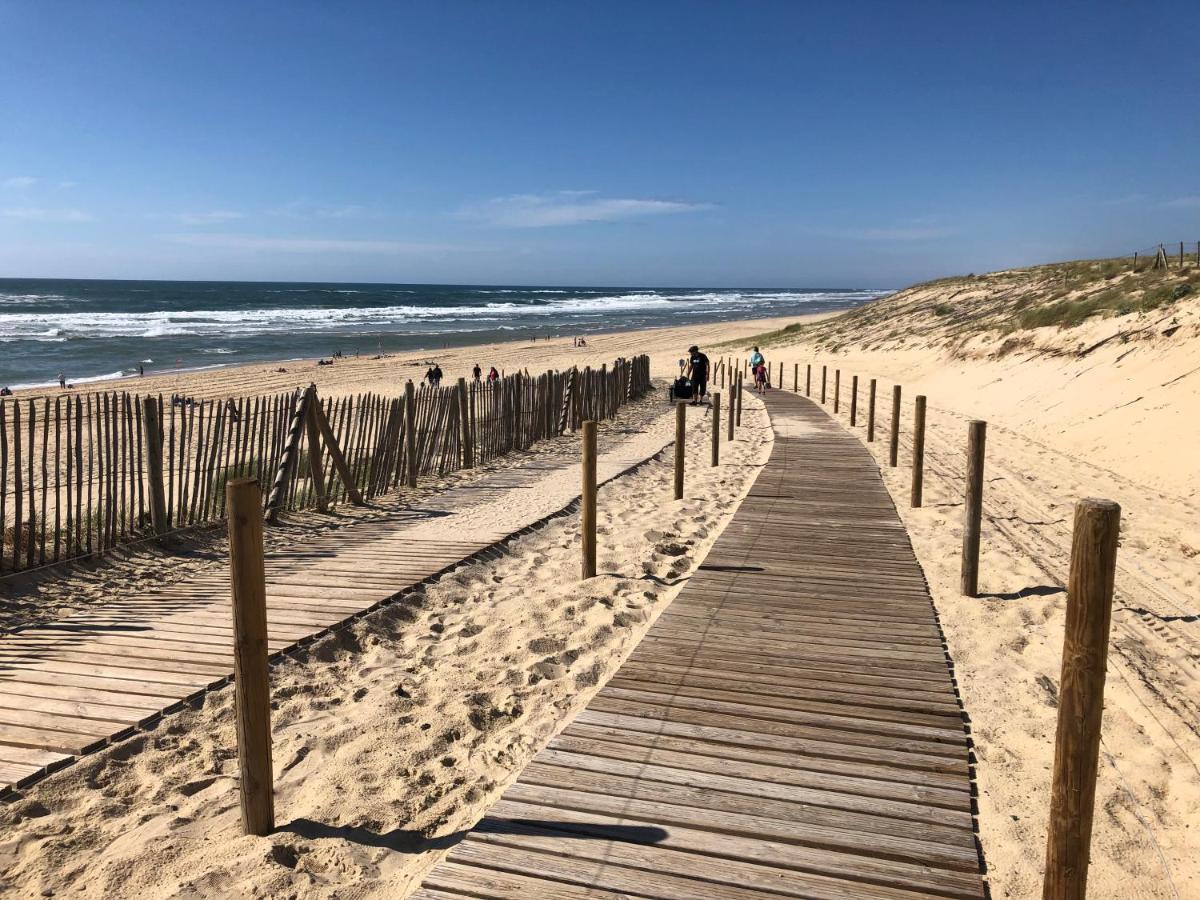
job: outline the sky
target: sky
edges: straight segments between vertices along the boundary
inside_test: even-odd
[[[344,281],[472,284],[757,287],[897,287],[925,278],[1062,259],[1118,255],[1163,242],[1200,240],[1200,18],[1193,3],[859,2],[497,2],[77,2],[0,0],[0,276]]]

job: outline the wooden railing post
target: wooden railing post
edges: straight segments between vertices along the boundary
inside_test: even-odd
[[[315,495],[315,504],[317,511],[323,513],[328,511],[328,499],[325,483],[317,413],[315,407],[318,403],[315,383],[308,388],[307,407],[305,417],[305,425],[307,437],[309,469]]]
[[[144,425],[146,454],[145,465],[150,497],[150,510],[152,527],[157,536],[164,536],[169,529],[167,518],[163,471],[163,437],[159,413],[158,399],[154,397],[144,397],[142,401],[142,410]]]
[[[975,598],[978,592],[978,580],[986,433],[986,422],[975,420],[970,422],[967,454],[968,469],[967,476],[961,574],[961,594]]]
[[[798,394],[798,373],[799,367],[798,363],[794,363],[793,392]]]
[[[416,436],[415,432],[416,412],[415,408],[416,402],[414,385],[411,379],[405,383],[404,410],[405,438],[406,484],[411,489],[417,486],[418,467],[419,463],[416,451]]]
[[[460,440],[462,452],[463,468],[468,469],[473,468],[474,462],[473,436],[471,428],[469,403],[467,385],[465,377],[459,377],[457,384],[459,415],[459,419],[461,427],[461,436]],[[560,427],[557,433],[561,433]]]
[[[876,379],[872,378],[869,383],[868,410],[867,435],[867,443],[874,443],[875,433],[876,387]]]
[[[823,365],[821,373],[821,402],[823,406],[826,402],[827,366]]]
[[[674,489],[674,496],[676,500],[682,499],[684,490],[685,446],[687,403],[677,401],[675,413]]]
[[[889,467],[896,467],[898,462],[899,431],[900,421],[901,385],[894,385],[893,390],[889,455]]]
[[[720,393],[713,393],[711,404],[712,416],[712,429],[711,466],[715,467],[719,465],[720,425],[721,399]]]
[[[805,396],[811,397],[811,382],[812,368],[811,364],[806,364],[806,383]]]
[[[915,397],[914,416],[913,451],[910,505],[915,508],[922,507],[923,489],[923,470],[926,406],[926,399],[924,395],[919,395]]]
[[[858,382],[858,375],[852,376],[852,387],[850,401],[850,428],[856,426],[857,412]]]
[[[263,498],[256,478],[238,478],[226,483],[234,640],[235,700],[240,777],[239,782],[241,814],[244,833],[262,836],[274,829],[273,787],[267,630],[263,546]]]
[[[833,404],[833,410],[835,414],[839,412],[840,396],[840,369],[835,370]]]
[[[739,373],[736,386],[736,427],[741,428],[743,398],[743,374]]]
[[[726,413],[726,442],[733,442],[735,435],[736,390],[736,379],[731,376],[730,383],[730,392],[728,396],[728,409]]]
[[[596,537],[597,513],[596,509],[597,491],[596,457],[597,453],[597,423],[593,420],[583,421],[582,440],[582,489],[581,512],[582,552],[582,579],[595,577],[597,564]]]
[[[1116,558],[1120,524],[1120,506],[1113,501],[1089,498],[1079,501],[1075,508],[1061,676],[1058,694],[1058,717],[1043,893],[1044,900],[1081,900],[1085,899],[1096,784]]]

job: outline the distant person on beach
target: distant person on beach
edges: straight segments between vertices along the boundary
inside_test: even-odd
[[[472,370],[473,378],[474,382],[479,383],[481,379],[482,371],[481,367],[476,363]]]
[[[60,389],[65,390],[66,388],[66,383],[65,374],[60,372],[58,375],[58,380]]]
[[[427,370],[425,374],[424,381],[432,388],[434,381],[433,367],[431,365]]]
[[[690,405],[698,405],[707,394],[707,385],[710,367],[709,358],[695,344],[688,348],[687,377],[691,382],[693,386],[693,398]]]
[[[139,377],[144,377],[145,373],[144,365],[139,363],[138,370]]]
[[[500,376],[496,368],[494,366],[490,368],[487,380],[489,384],[499,380]]]
[[[9,387],[5,386],[6,387],[0,388],[0,396],[13,396],[13,391]]]
[[[445,374],[437,363],[435,363],[433,369],[434,387],[440,387],[440,383]]]

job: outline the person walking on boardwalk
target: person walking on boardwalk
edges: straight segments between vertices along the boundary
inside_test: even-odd
[[[749,364],[754,381],[755,389],[760,393],[765,392],[766,386],[766,376],[767,370],[765,358],[760,351],[759,347],[755,346],[749,358]]]
[[[699,405],[707,393],[707,385],[710,368],[709,358],[695,344],[688,348],[688,356],[686,377],[691,381],[693,388],[693,397],[691,405]]]

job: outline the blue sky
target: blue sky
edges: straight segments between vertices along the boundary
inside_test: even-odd
[[[0,275],[19,276],[705,286],[897,286],[927,277],[1057,259],[1123,253],[1161,241],[1200,240],[1200,19],[1193,4],[1057,3],[544,2],[397,3],[215,2],[0,2]]]

